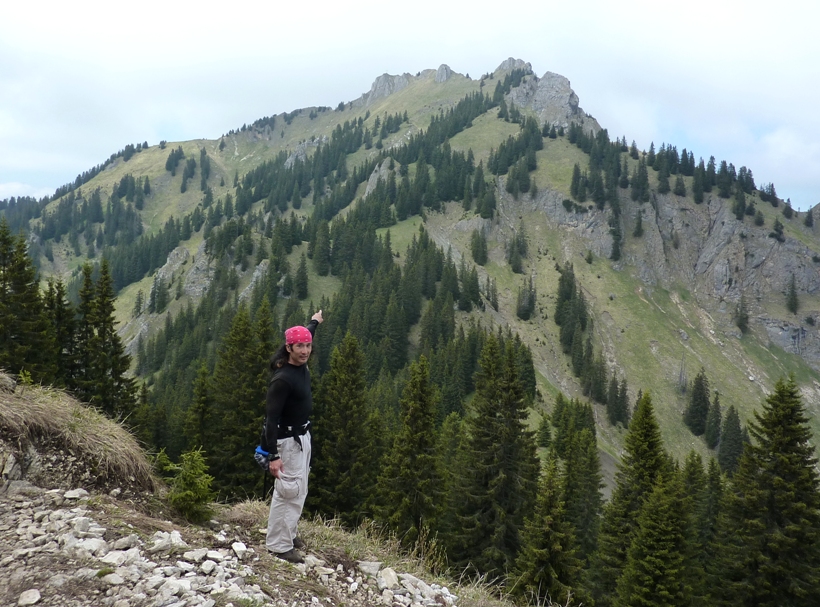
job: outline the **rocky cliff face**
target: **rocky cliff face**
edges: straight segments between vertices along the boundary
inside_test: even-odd
[[[550,72],[546,72],[542,78],[527,77],[520,86],[512,90],[508,96],[508,101],[513,103],[520,108],[530,109],[536,114],[541,124],[548,124],[566,128],[573,122],[580,124],[586,129],[597,133],[601,128],[597,121],[582,110],[579,106],[579,101],[578,97],[571,87],[568,79],[561,75]]]
[[[368,107],[378,100],[389,96],[407,87],[413,78],[408,72],[400,75],[392,75],[385,73],[378,77],[373,83],[369,92],[364,94],[359,99],[352,101],[353,107]]]

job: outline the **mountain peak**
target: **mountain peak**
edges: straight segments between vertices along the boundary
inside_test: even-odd
[[[528,71],[532,71],[532,67],[530,63],[520,59],[510,57],[505,60],[495,69],[493,73],[504,72],[508,72],[517,69],[527,69]]]

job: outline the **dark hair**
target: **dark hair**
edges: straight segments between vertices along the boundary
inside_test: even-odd
[[[289,360],[289,352],[285,343],[283,343],[273,354],[270,360],[269,368],[272,373],[276,372],[279,369]]]

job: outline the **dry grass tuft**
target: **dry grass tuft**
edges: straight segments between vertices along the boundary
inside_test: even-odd
[[[124,427],[106,417],[91,407],[81,403],[61,390],[37,386],[19,386],[12,392],[0,390],[0,430],[16,440],[18,444],[44,439],[50,439],[73,454],[90,467],[98,478],[136,486],[153,491],[157,485],[150,463],[137,441]],[[0,384],[9,385],[9,377],[0,371]]]

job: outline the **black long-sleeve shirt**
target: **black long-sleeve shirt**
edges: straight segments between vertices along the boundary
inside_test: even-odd
[[[296,366],[286,362],[282,367],[275,372],[269,385],[266,401],[266,441],[270,457],[274,458],[277,454],[277,439],[284,434],[288,427],[302,427],[309,421],[309,417],[312,411],[312,395],[310,381],[310,373],[307,364]],[[312,319],[306,326],[313,336],[319,323]]]

